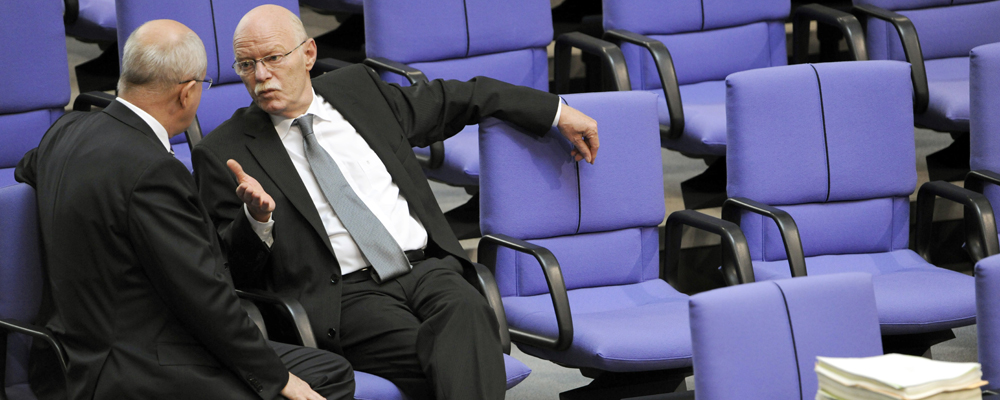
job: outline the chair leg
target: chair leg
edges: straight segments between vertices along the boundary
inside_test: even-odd
[[[582,370],[583,375],[594,378],[591,384],[559,394],[560,400],[619,400],[636,397],[656,395],[660,395],[674,392],[679,386],[683,384],[685,379],[693,373],[691,368],[675,370],[667,370],[627,373],[602,372],[590,370]]]
[[[931,346],[956,338],[953,330],[947,330],[915,334],[899,335],[886,335],[882,336],[884,354],[895,353],[931,358]]]
[[[954,140],[952,144],[941,150],[928,155],[926,159],[929,177],[931,181],[941,180],[946,181],[962,181],[970,168],[969,162],[970,158],[970,140],[968,132],[951,133]]]

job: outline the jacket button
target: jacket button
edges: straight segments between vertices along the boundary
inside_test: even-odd
[[[330,280],[331,284],[336,284],[338,281],[338,277],[335,273],[333,276],[332,274]]]
[[[336,336],[336,330],[332,328],[330,328],[327,333],[328,337],[333,338]]]

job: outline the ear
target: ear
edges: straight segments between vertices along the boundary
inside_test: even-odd
[[[182,109],[187,109],[191,107],[197,107],[200,97],[196,97],[198,86],[202,83],[195,81],[191,81],[184,84],[178,94],[178,103]]]
[[[307,71],[311,71],[317,59],[317,46],[315,40],[310,37],[307,42],[303,45],[304,49],[304,54],[306,58],[305,64]]]

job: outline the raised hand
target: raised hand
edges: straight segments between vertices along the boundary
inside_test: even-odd
[[[256,179],[244,172],[241,166],[237,161],[231,159],[227,161],[227,165],[234,174],[239,184],[236,190],[237,196],[246,204],[248,212],[253,218],[259,222],[264,223],[270,220],[273,211],[275,207],[272,197],[264,190]]]

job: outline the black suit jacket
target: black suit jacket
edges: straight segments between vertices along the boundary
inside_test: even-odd
[[[37,148],[28,152],[15,169],[16,178],[35,187],[46,263],[47,293],[43,302],[43,322],[65,346],[70,364],[67,386],[70,399],[222,399],[275,398],[288,380],[287,370],[240,306],[232,286],[210,217],[197,195],[195,184],[185,167],[167,151],[148,125],[132,111],[117,101],[101,112],[67,114],[51,127]],[[32,381],[45,383],[55,369]]]
[[[228,255],[236,285],[268,289],[299,299],[308,313],[320,347],[341,353],[337,331],[340,327],[341,272],[320,217],[267,114],[255,105],[236,111],[232,118],[218,127],[195,148],[192,155],[196,179],[201,195],[223,239],[223,246]],[[467,277],[474,276],[472,265],[444,217],[412,150],[452,136],[468,125],[490,116],[508,120],[540,135],[550,130],[558,105],[558,98],[554,95],[481,77],[466,82],[438,80],[409,87],[386,84],[369,68],[358,65],[328,73],[313,80],[313,89],[348,120],[379,157],[408,202],[411,214],[417,217],[428,232],[429,241],[426,253],[432,257],[454,256],[461,260]],[[243,210],[243,204],[235,194],[237,182],[224,163],[233,158],[275,199],[273,246],[267,256],[267,247],[252,230]]]

